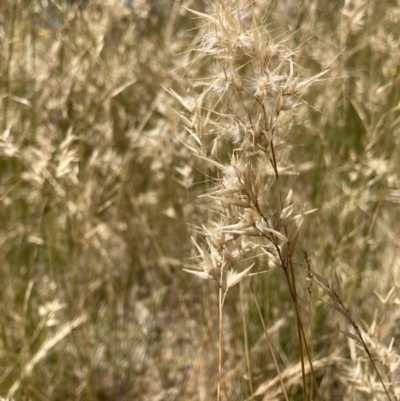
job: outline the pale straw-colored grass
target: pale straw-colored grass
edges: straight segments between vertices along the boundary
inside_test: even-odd
[[[0,3],[0,128],[0,398],[39,400],[245,400],[308,400],[320,398],[326,400],[388,400],[380,376],[392,400],[399,397],[399,195],[399,49],[400,5],[394,1],[266,1],[120,0],[7,0]],[[336,308],[348,310],[351,321]],[[365,345],[379,373],[374,370]]]

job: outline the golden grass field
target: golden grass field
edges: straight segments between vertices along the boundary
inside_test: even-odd
[[[329,401],[400,400],[400,0],[281,0],[5,0],[0,3],[0,202],[0,400],[196,401],[325,400]]]

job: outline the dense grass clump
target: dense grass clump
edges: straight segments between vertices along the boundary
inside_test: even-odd
[[[7,0],[0,3],[0,81],[1,85],[0,138],[0,398],[11,400],[384,400],[400,398],[400,293],[399,212],[400,186],[400,5],[393,1],[367,2],[356,0],[340,2],[311,1],[219,0],[215,2],[188,0],[25,1]]]

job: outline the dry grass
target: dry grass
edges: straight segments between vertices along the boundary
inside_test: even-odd
[[[257,1],[133,0],[84,1],[8,0],[0,3],[0,72],[2,108],[0,114],[1,229],[0,234],[0,397],[11,400],[368,400],[400,400],[400,256],[399,252],[400,146],[400,3],[395,1]]]

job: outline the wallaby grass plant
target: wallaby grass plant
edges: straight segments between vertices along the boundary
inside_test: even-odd
[[[291,189],[286,190],[281,176],[295,174],[295,169],[287,163],[285,151],[285,138],[289,130],[291,122],[287,112],[301,102],[301,94],[318,76],[307,79],[299,79],[289,50],[270,39],[264,20],[258,21],[252,12],[252,2],[245,1],[233,6],[222,1],[212,14],[203,14],[195,11],[207,24],[207,31],[201,35],[195,48],[200,58],[211,56],[216,61],[213,66],[214,74],[203,86],[203,91],[194,101],[182,103],[192,115],[191,119],[181,118],[187,123],[194,155],[217,169],[215,186],[207,194],[213,201],[213,212],[218,219],[204,229],[208,247],[203,249],[195,243],[201,259],[202,271],[185,270],[201,278],[216,280],[219,288],[219,355],[217,400],[220,400],[221,382],[223,329],[222,324],[222,309],[228,290],[248,275],[255,263],[245,269],[246,261],[261,259],[260,266],[268,266],[268,262],[282,269],[294,307],[296,317],[303,382],[303,398],[308,399],[304,361],[308,357],[314,388],[319,399],[319,392],[299,306],[296,285],[294,253],[306,210],[296,214]],[[219,153],[225,148],[220,142],[229,140],[234,144],[228,165],[219,161],[225,157]],[[274,355],[277,374],[281,374]],[[282,381],[283,392],[288,400],[285,388]],[[235,272],[238,267],[243,268],[240,273]]]
[[[0,135],[0,396],[9,400],[142,400],[277,399],[373,400],[388,400],[382,380],[392,401],[400,397],[399,304],[399,115],[400,5],[397,1],[271,1],[119,0],[7,0],[0,3],[0,82],[1,92]],[[196,272],[189,276],[182,268]]]

